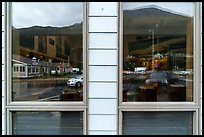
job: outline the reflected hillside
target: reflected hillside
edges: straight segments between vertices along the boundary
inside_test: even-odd
[[[139,9],[131,10],[124,10],[123,14],[124,20],[124,28],[125,26],[124,34],[149,34],[149,29],[154,28],[157,23],[158,25],[159,30],[158,30],[157,34],[164,34],[162,35],[168,34],[166,35],[173,34],[185,34],[186,32],[186,26],[184,25],[190,18],[181,14],[172,13],[172,11],[162,10],[162,8],[157,7],[153,6],[149,6],[149,7]]]
[[[124,61],[127,62],[130,60],[134,63],[139,65],[141,61],[144,57],[147,62],[151,62],[152,58],[152,54],[162,54],[165,59],[169,58],[172,53],[177,54],[178,51],[185,56],[191,57],[192,53],[191,51],[186,52],[186,46],[192,47],[192,43],[191,39],[193,34],[192,28],[193,24],[193,18],[189,16],[175,12],[157,6],[149,5],[151,6],[146,6],[139,8],[131,10],[123,10],[123,35],[124,39],[123,43],[124,49],[123,47]],[[124,66],[126,68],[134,69],[133,65],[132,67]],[[183,66],[185,62],[183,62],[182,65]],[[153,65],[148,65],[151,66]]]
[[[76,23],[70,26],[61,27],[57,27],[47,26],[46,27],[40,26],[35,26],[27,28],[24,28],[16,29],[16,31],[20,31],[21,34],[28,35],[59,35],[74,34],[82,34],[82,22],[80,23]]]
[[[23,28],[19,29],[13,28],[13,54],[15,54],[30,58],[36,57],[36,58],[47,62],[51,60],[53,62],[64,62],[68,63],[73,67],[77,67],[81,68],[82,66],[82,55],[81,57],[82,49],[82,21],[81,23],[77,23],[73,25],[64,27],[53,27],[49,26],[45,27],[39,26],[35,26],[28,28]]]

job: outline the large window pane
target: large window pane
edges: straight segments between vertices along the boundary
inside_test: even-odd
[[[61,3],[53,2],[14,2],[12,5],[12,65],[13,69],[12,78],[12,97],[13,101],[83,101],[83,31],[83,2],[77,2],[73,3],[69,2]]]
[[[194,3],[169,3],[165,2],[161,3],[158,2],[150,3],[127,2],[123,4],[123,101],[126,102],[143,101],[147,102],[149,101],[160,102],[171,101],[169,102],[178,101],[193,101],[193,39]]]
[[[12,113],[13,125],[13,135],[83,135],[83,112],[14,112]]]
[[[191,112],[124,112],[123,115],[123,131],[122,129],[123,135],[192,135],[193,133],[193,122],[192,124],[193,118],[193,113]]]

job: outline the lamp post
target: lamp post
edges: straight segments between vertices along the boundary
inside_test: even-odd
[[[152,71],[153,73],[155,69],[154,58],[154,34],[155,36],[154,28],[153,28],[150,30],[148,31],[152,33]],[[156,28],[158,28],[158,24],[156,24]]]
[[[154,29],[153,28],[150,30],[148,31],[152,33],[152,72],[154,72]]]
[[[154,72],[154,29],[152,29],[152,66],[153,64],[152,68],[152,72]]]

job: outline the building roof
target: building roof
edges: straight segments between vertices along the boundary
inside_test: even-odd
[[[43,62],[39,60],[40,61],[36,60],[35,62],[36,62],[35,64],[33,60],[32,62],[32,59],[19,55],[14,54],[13,57],[12,61],[23,64],[28,65],[32,65],[45,66],[49,66],[47,65],[51,66],[51,64],[46,63],[48,62]]]

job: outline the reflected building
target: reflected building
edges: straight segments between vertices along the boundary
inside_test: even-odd
[[[123,14],[124,16],[124,36],[123,49],[124,69],[134,71],[134,68],[139,67],[145,67],[151,71],[154,66],[157,71],[157,69],[168,70],[172,71],[172,67],[173,68],[177,67],[179,71],[180,70],[192,69],[192,48],[193,41],[192,43],[193,31],[193,19],[192,17],[170,12],[160,8],[156,6],[149,6],[140,9],[130,10],[124,10]]]
[[[159,86],[157,82],[153,85],[147,85],[146,81],[150,79],[152,74],[157,74],[157,71],[162,71],[168,74],[168,80],[172,81],[174,72],[176,75],[180,72],[186,72],[193,69],[193,57],[192,59],[193,51],[193,17],[179,13],[175,12],[153,5],[149,5],[131,10],[124,10],[123,13],[123,71],[125,72],[129,71],[132,76],[123,76],[123,81],[124,85],[123,94],[124,101],[128,101],[128,99],[127,95],[135,97],[129,101],[170,101],[171,99],[167,97],[162,92],[170,93],[170,91],[174,86],[181,86],[177,83],[176,85],[170,82],[168,88],[164,87],[165,91],[161,91],[160,90],[161,85]],[[192,101],[192,75],[186,75],[182,84],[182,90],[184,94],[181,95],[181,97],[177,97],[176,101]],[[136,72],[137,68],[145,68],[146,72],[140,73],[144,76],[137,76]],[[173,91],[171,95],[180,95]],[[143,99],[145,95],[150,95],[147,99]],[[149,94],[154,92],[155,90],[155,95]],[[162,97],[159,97],[160,91],[162,95]],[[152,92],[143,94],[145,92],[151,91]],[[179,75],[175,76],[179,78]],[[136,87],[133,89],[132,87]]]
[[[82,23],[76,23],[76,24],[66,27],[49,27],[35,26],[28,28],[20,28],[18,29],[13,27],[13,59],[21,62],[26,59],[21,59],[22,58],[27,58],[27,60],[30,60],[29,64],[33,65],[31,59],[34,57],[37,58],[37,62],[41,63],[46,64],[48,69],[47,73],[50,73],[51,70],[55,70],[61,73],[61,72],[66,73],[72,68],[79,68],[79,70],[82,70],[83,65],[82,64]],[[27,61],[23,63],[28,63],[28,61]],[[18,57],[16,56],[19,55]]]

